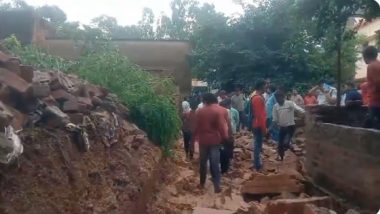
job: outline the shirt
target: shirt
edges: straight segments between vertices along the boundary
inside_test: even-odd
[[[365,82],[360,85],[361,93],[363,101],[363,105],[368,105],[369,103],[368,85],[368,84],[369,83]]]
[[[192,134],[195,130],[195,125],[196,115],[195,111],[190,111],[182,113],[182,130],[186,132],[191,132]]]
[[[293,95],[291,96],[291,100],[299,106],[304,106],[304,101],[301,95],[297,94],[298,95]]]
[[[240,95],[233,95],[231,98],[231,102],[233,103],[231,103],[233,108],[240,112],[244,111],[244,95],[242,94],[238,94]]]
[[[272,119],[272,115],[273,109],[274,106],[277,102],[275,98],[275,93],[272,93],[266,102],[266,109],[267,117],[268,119]]]
[[[362,101],[362,95],[355,89],[350,89],[352,90],[348,90],[345,94],[345,103],[350,102],[358,101]]]
[[[239,123],[239,111],[234,108],[231,108],[230,111],[230,117],[231,123],[232,133],[235,134],[236,134]]]
[[[318,104],[318,102],[315,96],[311,95],[306,95],[304,99],[304,103],[306,106],[310,105],[314,105]]]
[[[200,145],[216,145],[221,144],[223,139],[228,139],[228,126],[226,121],[229,120],[227,110],[220,106],[216,104],[211,105],[206,105],[204,106],[196,112],[196,122],[195,135],[198,139]]]
[[[306,112],[301,108],[292,101],[290,101],[286,100],[283,105],[278,104],[278,103],[274,106],[273,111],[273,122],[279,126],[282,127],[286,127],[295,125],[295,121],[294,114],[295,111],[298,111],[302,113]]]
[[[321,91],[319,91],[318,93],[317,102],[318,100],[318,105],[328,105],[330,104],[327,99],[325,94]],[[337,92],[336,88],[330,86],[326,84],[324,84],[324,90],[328,91],[329,95],[330,93],[331,98],[336,99],[337,97]]]
[[[367,80],[369,100],[369,104],[368,102],[369,107],[380,107],[380,61],[376,60],[368,65],[367,70]]]
[[[266,129],[266,116],[265,103],[264,98],[260,95],[256,95],[256,93],[255,92],[251,99],[252,103],[251,112],[252,110],[253,116],[252,127],[255,128],[259,128],[263,131],[267,130]]]

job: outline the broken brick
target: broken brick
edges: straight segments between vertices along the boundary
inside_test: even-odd
[[[6,85],[18,92],[22,94],[26,94],[30,86],[26,81],[14,73],[2,68],[0,68],[0,82],[1,82]]]
[[[298,213],[303,213],[302,211],[304,210],[306,205],[308,204],[312,204],[318,207],[323,207],[330,208],[332,207],[332,203],[331,198],[327,197],[311,197],[313,198],[301,199],[282,199],[274,201],[269,202],[266,208],[266,209],[265,213],[270,214],[277,214]]]
[[[63,107],[63,111],[66,112],[79,112],[80,109],[78,101],[75,99],[70,99],[72,100],[68,100],[64,102]]]
[[[41,84],[35,83],[32,85],[33,92],[33,96],[37,98],[39,98],[46,97],[50,95],[50,86],[45,84]]]
[[[58,89],[60,90],[51,91],[51,94],[54,99],[59,102],[64,102],[70,100],[77,99],[74,96],[62,89]]]
[[[94,95],[91,99],[93,107],[94,106],[100,106],[103,102],[99,97],[95,96]]]
[[[286,174],[264,175],[260,174],[255,176],[253,180],[246,181],[241,188],[241,192],[244,194],[256,195],[279,194],[283,192],[298,193],[303,192],[304,186],[296,177]]]
[[[93,107],[92,100],[90,98],[86,97],[77,97],[77,99],[80,104],[84,104],[85,105],[87,109],[91,109]]]
[[[30,83],[33,82],[34,70],[32,66],[26,65],[21,65],[20,68],[20,74],[21,78],[22,78],[26,81]]]
[[[17,74],[18,75],[22,74],[21,73],[20,64],[20,59],[15,57],[11,57],[9,60],[4,63],[4,68],[5,68],[12,72]]]

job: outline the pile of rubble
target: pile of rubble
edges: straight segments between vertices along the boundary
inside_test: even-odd
[[[23,152],[23,147],[18,135],[24,128],[40,126],[49,129],[64,129],[69,132],[81,151],[87,151],[90,147],[88,136],[90,132],[107,146],[110,146],[118,141],[118,130],[120,127],[119,117],[128,117],[128,109],[118,102],[117,97],[109,93],[103,88],[88,83],[80,79],[74,75],[68,75],[58,71],[42,71],[34,69],[32,66],[21,64],[20,59],[1,52],[0,53],[0,127],[5,127],[0,134],[0,162],[6,164],[12,161]]]

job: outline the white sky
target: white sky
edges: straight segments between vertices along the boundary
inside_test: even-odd
[[[85,24],[89,24],[92,18],[102,15],[108,15],[117,18],[119,24],[124,25],[136,24],[140,19],[142,15],[142,11],[145,6],[151,8],[157,17],[163,12],[168,15],[170,15],[170,4],[171,0],[24,0],[29,4],[34,6],[51,5],[58,5],[66,14],[69,21],[78,21]],[[199,0],[199,2],[203,3],[207,2],[215,5],[217,11],[223,12],[227,15],[233,15],[241,12],[242,10],[240,6],[233,3],[233,0]]]

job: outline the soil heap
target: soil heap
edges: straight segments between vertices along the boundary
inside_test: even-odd
[[[137,213],[146,195],[144,188],[154,174],[161,157],[161,150],[148,141],[145,133],[132,123],[128,122],[128,109],[120,103],[115,95],[109,93],[103,88],[89,83],[80,79],[74,75],[69,75],[58,71],[38,70],[28,65],[23,65],[19,59],[0,51],[0,124],[5,131],[0,133],[0,154],[2,163],[0,167],[0,213]]]

